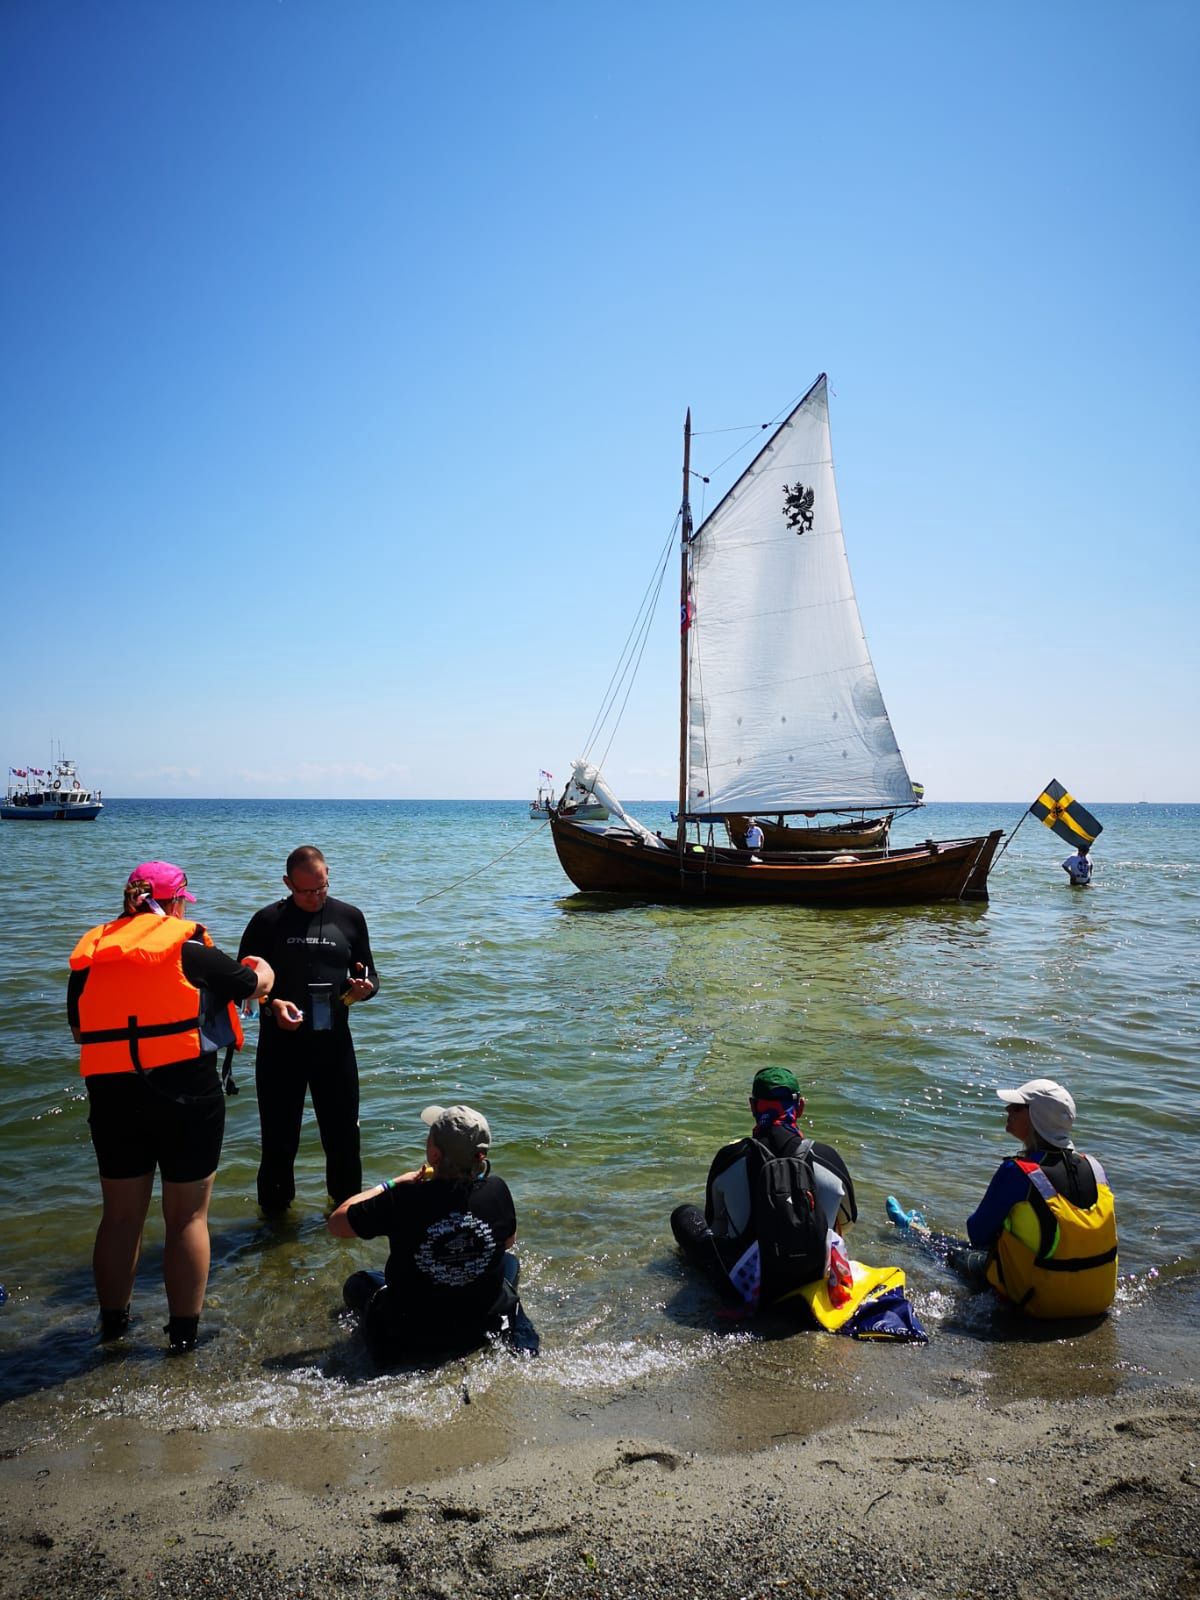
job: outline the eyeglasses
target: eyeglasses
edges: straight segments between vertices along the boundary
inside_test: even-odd
[[[304,897],[328,894],[329,882],[327,881],[317,886],[303,887],[290,882],[290,886],[293,896],[300,896]]]

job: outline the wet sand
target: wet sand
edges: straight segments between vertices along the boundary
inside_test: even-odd
[[[456,1414],[427,1429],[154,1428],[129,1415],[94,1417],[70,1438],[41,1436],[36,1402],[6,1408],[0,1488],[6,1499],[2,1593],[13,1600],[205,1595],[257,1600],[307,1596],[496,1597],[727,1597],[756,1595],[960,1597],[996,1592],[1026,1600],[1053,1591],[1120,1597],[1200,1594],[1200,1386],[1124,1363],[1124,1372],[1096,1372],[1092,1358],[1108,1346],[1086,1340],[1027,1349],[1025,1363],[1072,1366],[1077,1376],[1063,1394],[998,1400],[989,1369],[943,1370],[940,1397],[904,1397],[905,1362],[922,1362],[925,1351],[870,1349],[887,1386],[860,1385],[861,1367],[797,1394],[778,1389],[789,1341],[749,1347],[726,1375],[728,1448],[697,1448],[696,1390],[681,1376],[616,1396],[557,1400],[523,1437],[463,1381]],[[995,1369],[1010,1351],[998,1343],[987,1352]],[[830,1355],[862,1347],[826,1340]]]

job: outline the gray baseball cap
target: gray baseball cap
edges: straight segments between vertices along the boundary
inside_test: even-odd
[[[430,1105],[421,1112],[421,1119],[429,1128],[436,1145],[453,1166],[463,1171],[471,1171],[480,1153],[486,1156],[491,1144],[491,1133],[486,1118],[469,1106],[457,1105],[445,1108],[437,1105]]]

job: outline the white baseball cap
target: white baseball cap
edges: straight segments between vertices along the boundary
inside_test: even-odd
[[[1052,1080],[1034,1079],[1013,1090],[1000,1089],[996,1091],[999,1099],[1009,1105],[1020,1105],[1027,1108],[1034,1131],[1045,1141],[1056,1148],[1073,1149],[1071,1134],[1076,1109],[1073,1097],[1065,1088]]]

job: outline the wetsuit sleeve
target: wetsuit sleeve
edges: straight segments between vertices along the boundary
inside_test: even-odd
[[[1029,1180],[1012,1159],[1006,1159],[996,1171],[979,1205],[967,1220],[967,1230],[970,1243],[977,1248],[992,1248],[1001,1233],[1005,1219],[1014,1206],[1024,1199],[1029,1189]]]
[[[270,934],[264,914],[261,910],[253,916],[243,933],[239,945],[237,955],[239,962],[244,955],[258,955],[274,963],[265,945],[270,942]]]
[[[365,996],[368,1000],[378,993],[380,985],[379,978],[371,948],[366,920],[361,911],[356,908],[351,908],[353,913],[348,930],[348,941],[350,948],[350,961],[349,972],[353,974],[355,964],[361,961],[374,986],[371,995]]]
[[[852,1178],[844,1160],[833,1147],[814,1141],[813,1148],[813,1157],[821,1164],[836,1173],[842,1181],[845,1191],[844,1206],[850,1221],[855,1223],[858,1218],[856,1198]]]
[[[197,941],[190,940],[182,946],[181,954],[183,973],[189,983],[206,989],[218,1003],[237,1002],[255,995],[258,984],[257,973],[251,968],[242,966],[227,954],[214,947],[208,947]]]

